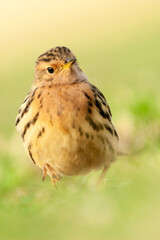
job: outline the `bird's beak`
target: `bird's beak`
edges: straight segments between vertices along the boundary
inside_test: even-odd
[[[76,61],[76,58],[70,58],[69,60],[68,58],[64,66],[63,65],[63,69],[67,69],[71,67]]]

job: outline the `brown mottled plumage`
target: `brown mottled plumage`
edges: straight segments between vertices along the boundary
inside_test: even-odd
[[[16,121],[16,126],[21,135],[26,151],[34,163],[36,163],[43,171],[43,180],[48,172],[54,184],[57,181],[64,175],[69,176],[83,174],[87,173],[94,169],[103,168],[99,181],[101,181],[110,165],[115,159],[117,153],[118,137],[117,133],[111,121],[111,111],[102,93],[93,85],[89,82],[87,77],[79,67],[75,57],[71,51],[65,47],[56,47],[43,54],[37,59],[35,69],[35,78],[31,90],[26,97],[20,108]]]

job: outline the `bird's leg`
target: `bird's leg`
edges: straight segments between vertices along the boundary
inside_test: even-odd
[[[104,167],[100,176],[97,182],[96,186],[99,186],[103,179],[106,173],[110,166],[110,163],[108,166],[104,166]]]
[[[60,177],[50,165],[49,163],[45,163],[43,167],[43,172],[42,181],[44,181],[47,174],[48,173],[51,179],[53,186],[55,185],[56,181],[60,180]]]

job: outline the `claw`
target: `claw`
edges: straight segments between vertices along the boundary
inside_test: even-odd
[[[109,168],[110,165],[104,167],[100,176],[96,184],[97,187],[101,184],[102,180],[103,180],[106,173]]]
[[[47,173],[49,173],[53,186],[55,185],[56,181],[60,180],[60,177],[50,165],[51,164],[47,163],[45,165],[44,163],[43,172],[42,181],[44,181],[46,177]]]

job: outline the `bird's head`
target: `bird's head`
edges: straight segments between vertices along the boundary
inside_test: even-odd
[[[65,47],[56,47],[49,50],[43,54],[39,56],[36,62],[35,69],[35,74],[34,85],[38,86],[42,84],[44,84],[48,82],[52,82],[54,84],[62,84],[73,83],[77,81],[81,81],[87,79],[86,75],[85,75],[79,67],[76,58],[72,52],[67,48]]]

